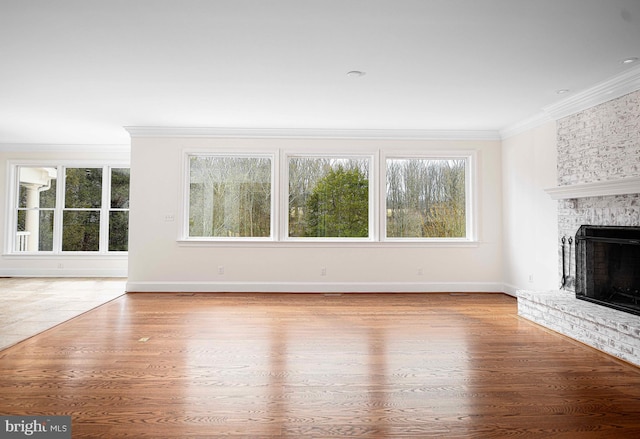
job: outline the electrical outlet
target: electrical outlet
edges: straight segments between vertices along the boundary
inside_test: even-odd
[[[223,265],[219,265],[221,266],[218,266],[218,275],[224,275],[225,271],[225,269]]]
[[[423,272],[423,268],[418,268],[417,271],[417,275],[421,276],[421,275],[425,274]]]
[[[326,267],[321,267],[321,268],[320,272],[321,276],[325,276],[327,275],[327,271]]]
[[[529,283],[533,283],[534,282],[534,278],[533,274],[529,274],[528,279]]]

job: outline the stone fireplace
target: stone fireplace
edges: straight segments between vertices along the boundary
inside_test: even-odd
[[[518,312],[521,316],[636,365],[640,366],[640,301],[638,294],[640,253],[640,89],[629,94],[557,120],[558,174],[558,186],[547,191],[552,198],[558,200],[558,291],[518,291]]]

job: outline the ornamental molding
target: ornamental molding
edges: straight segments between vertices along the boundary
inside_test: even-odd
[[[77,153],[105,153],[109,154],[118,153],[130,153],[130,144],[58,144],[24,143],[0,143],[0,152],[40,153],[66,153],[70,152]]]
[[[510,125],[500,130],[501,139],[504,139],[525,132],[553,120],[557,120],[588,109],[595,106],[631,93],[640,89],[640,65],[608,79],[584,90],[576,93],[548,106],[543,107],[540,112],[528,118]]]
[[[628,70],[581,92],[579,92],[556,103],[542,108],[544,112],[556,120],[560,119],[622,96],[640,89],[640,65],[639,67]]]
[[[348,139],[359,140],[363,139],[376,140],[474,140],[494,141],[501,140],[500,135],[497,131],[489,130],[403,130],[385,129],[357,130],[343,129],[339,130],[327,129],[318,129],[254,128],[185,127],[175,127],[132,126],[124,128],[132,138],[153,137],[196,138],[283,138],[306,139]]]

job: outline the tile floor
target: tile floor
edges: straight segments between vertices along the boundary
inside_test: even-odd
[[[126,278],[0,278],[0,350],[6,348],[55,326],[124,294]]]

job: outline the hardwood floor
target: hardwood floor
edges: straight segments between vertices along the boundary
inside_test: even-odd
[[[15,415],[71,415],[74,438],[203,438],[226,437],[249,438],[428,438],[505,438],[611,438],[640,437],[640,370],[516,317],[516,299],[500,294],[357,294],[340,296],[315,294],[128,294],[0,353],[0,413]]]

